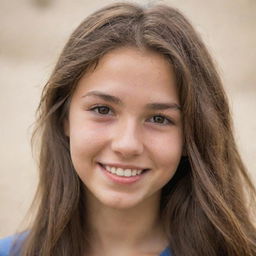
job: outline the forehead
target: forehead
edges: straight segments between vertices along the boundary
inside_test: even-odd
[[[107,65],[116,67],[120,65],[124,59],[127,62],[132,62],[136,61],[141,63],[140,67],[145,66],[146,68],[146,64],[151,65],[155,65],[156,61],[159,66],[159,68],[167,67],[168,65],[169,69],[171,66],[166,58],[161,54],[155,51],[148,49],[141,49],[134,47],[130,46],[132,47],[126,46],[128,47],[122,47],[115,49],[111,51],[106,54],[100,59],[98,67],[100,67],[107,64]],[[147,61],[145,62],[142,61]]]
[[[129,71],[133,71],[133,79],[144,74],[148,75],[142,78],[146,79],[149,74],[149,72],[155,75],[160,79],[164,72],[164,76],[172,80],[174,76],[171,64],[169,62],[163,55],[152,50],[144,49],[143,50],[133,47],[122,47],[109,52],[101,58],[96,69],[107,70],[105,71],[111,72],[112,75],[122,74],[125,70],[127,74]]]
[[[151,97],[160,97],[177,96],[176,81],[174,72],[172,66],[164,56],[156,52],[149,50],[141,50],[131,47],[122,47],[114,50],[106,54],[100,59],[96,68],[89,70],[80,80],[78,84],[77,93],[82,93],[89,90],[102,90],[106,92],[128,94],[140,94],[147,95]]]

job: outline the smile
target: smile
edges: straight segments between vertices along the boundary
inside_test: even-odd
[[[105,166],[104,166],[108,172],[109,172],[118,176],[122,176],[129,177],[139,175],[141,174],[143,170],[133,169],[125,169],[118,167],[112,167],[107,165]]]
[[[132,177],[137,176],[141,174],[145,171],[150,170],[148,169],[139,168],[123,167],[110,165],[100,164],[106,171],[117,176],[122,177]]]

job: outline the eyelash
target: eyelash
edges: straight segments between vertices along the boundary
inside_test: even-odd
[[[171,125],[175,123],[169,118],[164,115],[159,113],[160,114],[156,114],[150,118],[150,119],[158,117],[162,118],[163,122],[157,123],[159,122],[153,122],[160,125]],[[109,112],[104,114],[100,113],[99,110],[102,109],[106,109],[104,110],[108,109],[108,111],[112,111],[112,115],[111,113],[112,116],[113,112],[110,107],[103,105],[97,105],[99,106],[95,106],[89,109],[89,111],[95,112],[96,114],[104,116],[102,115],[109,115]]]

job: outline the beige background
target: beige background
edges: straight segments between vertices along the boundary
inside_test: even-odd
[[[115,1],[99,0],[0,0],[0,142],[0,236],[5,236],[14,233],[28,208],[34,194],[37,182],[37,170],[31,155],[30,144],[31,129],[34,119],[34,115],[42,87],[46,81],[59,53],[72,30],[76,27],[85,16],[103,5]],[[185,13],[203,37],[217,63],[230,99],[235,125],[236,138],[244,160],[255,180],[256,158],[256,71],[255,67],[256,61],[256,0],[170,0],[166,2],[179,9]],[[136,1],[143,3],[154,2],[158,1]]]

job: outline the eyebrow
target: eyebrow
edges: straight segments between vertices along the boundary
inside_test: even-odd
[[[117,97],[112,95],[107,94],[97,91],[91,91],[86,94],[82,96],[82,98],[90,96],[98,97],[106,101],[111,102],[118,105],[123,105],[122,101]],[[152,110],[166,110],[168,109],[181,110],[181,107],[176,103],[149,103],[147,104],[146,104],[145,108]]]
[[[168,109],[181,110],[181,107],[176,103],[150,103],[146,105],[146,108],[153,110],[164,110]]]

